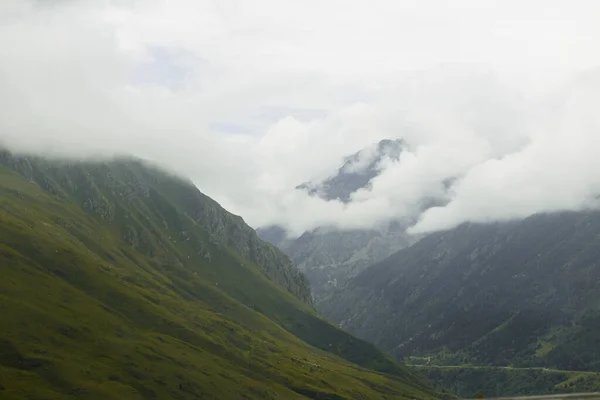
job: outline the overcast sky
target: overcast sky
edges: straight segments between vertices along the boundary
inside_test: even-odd
[[[600,188],[600,24],[600,2],[593,0],[452,0],[318,0],[169,0],[0,0],[0,140],[13,149],[77,156],[130,154],[156,161],[191,178],[201,190],[255,227],[279,222],[295,233],[325,224],[346,228],[367,227],[390,218],[409,215],[423,198],[442,195],[444,179],[457,176],[446,205],[423,213],[412,231],[421,232],[450,228],[462,222],[520,218],[539,212],[596,207]],[[349,205],[309,197],[293,188],[301,182],[328,177],[342,164],[342,158],[384,138],[404,138],[411,148],[396,163],[386,163],[370,190],[360,191]]]

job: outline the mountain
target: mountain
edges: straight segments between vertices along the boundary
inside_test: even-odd
[[[323,198],[325,200],[339,200],[345,203],[350,202],[351,195],[361,189],[368,187],[372,179],[379,175],[380,171],[380,164],[387,159],[395,161],[399,160],[400,156],[406,147],[406,143],[400,139],[393,140],[385,139],[373,145],[369,146],[354,154],[345,158],[343,166],[339,168],[336,174],[321,182],[316,183],[306,182],[296,187],[296,189],[307,191],[309,194]]]
[[[115,160],[108,162],[69,162],[17,156],[5,151],[0,152],[0,316],[0,398],[5,399],[201,399],[305,399],[376,399],[433,398],[438,396],[425,381],[369,344],[331,325],[313,310],[306,279],[280,251],[263,241],[240,218],[229,213],[187,181],[135,160]]]
[[[600,212],[540,214],[518,221],[488,224],[466,224],[452,230],[427,236],[409,248],[400,251],[366,270],[348,283],[345,291],[337,293],[322,308],[325,315],[358,336],[371,341],[398,358],[427,357],[428,363],[440,365],[475,365],[550,368],[560,370],[600,371],[600,339],[597,333],[600,329]]]
[[[405,232],[411,222],[406,220],[393,220],[372,229],[339,230],[329,227],[322,227],[306,232],[297,239],[288,239],[284,228],[277,226],[269,226],[258,229],[257,233],[262,239],[275,245],[285,252],[307,277],[312,289],[312,293],[318,308],[321,301],[334,291],[343,288],[347,280],[356,275],[370,265],[413,243],[415,239]],[[307,191],[311,196],[317,196],[326,200],[339,200],[346,203],[350,201],[352,194],[361,189],[369,187],[373,178],[379,175],[381,163],[387,160],[397,161],[407,145],[403,140],[383,140],[356,153],[345,158],[344,163],[333,176],[321,182],[309,182],[299,185],[295,189]]]
[[[407,224],[403,224],[397,221],[383,224],[377,229],[362,230],[360,229],[341,231],[325,228],[320,228],[305,233],[298,238],[281,246],[282,250],[288,254],[293,261],[307,277],[313,289],[312,293],[319,308],[321,303],[332,293],[336,290],[343,290],[347,281],[374,263],[402,248],[406,247],[412,243],[414,239],[406,233]]]

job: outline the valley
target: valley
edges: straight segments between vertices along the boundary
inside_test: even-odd
[[[568,371],[543,368],[522,368],[506,367],[472,366],[467,365],[461,366],[411,365],[416,371],[421,373],[431,381],[435,386],[448,390],[461,398],[473,398],[478,392],[488,397],[529,396],[541,395],[579,393],[588,393],[600,392],[600,373],[588,371]]]
[[[4,328],[0,342],[0,385],[8,400],[25,393],[32,398],[57,395],[92,398],[204,398],[245,395],[248,399],[288,396],[335,398],[404,398],[407,394],[422,399],[471,397],[480,392],[489,397],[600,391],[598,344],[600,276],[596,273],[599,256],[600,214],[594,211],[542,214],[518,221],[462,225],[455,229],[424,236],[380,261],[333,268],[345,278],[343,285],[330,285],[331,277],[318,276],[300,262],[308,280],[278,248],[260,240],[252,228],[197,190],[190,182],[133,158],[96,162],[75,162],[16,155],[4,150],[0,155],[1,265],[5,279],[0,283]],[[281,247],[309,256],[316,267],[325,261],[331,245],[348,249],[347,256],[383,233],[315,231]],[[315,312],[315,303],[324,316],[344,330],[333,325]],[[264,232],[277,236],[277,228],[270,228]],[[399,238],[384,234],[390,244]],[[75,348],[77,356],[66,357]]]
[[[311,285],[313,298],[320,312],[341,327],[375,344],[398,359],[412,365],[418,359],[422,365],[414,367],[437,385],[461,396],[470,396],[481,389],[494,395],[527,395],[541,393],[561,393],[597,390],[599,368],[600,290],[600,213],[593,211],[540,214],[521,220],[478,224],[467,223],[453,229],[413,238],[405,232],[410,223],[390,222],[388,230],[354,231],[323,229],[307,232],[295,240],[286,239],[283,228],[258,229],[259,235],[277,245],[295,261],[305,273]],[[298,187],[329,199],[349,199],[354,192],[367,187],[377,175],[377,166],[386,154],[401,154],[405,144],[399,141],[394,153],[384,151],[390,142],[382,141],[369,151],[372,162],[359,177],[346,173],[353,161],[360,158],[361,152],[348,157],[335,176],[319,186],[306,184]],[[380,247],[378,253],[363,250],[388,242],[399,245],[395,253],[392,246]],[[421,211],[444,201],[441,197],[420,206]]]
[[[0,0],[0,400],[443,400],[476,399],[527,400],[600,399],[600,1],[395,0],[308,1],[240,0]]]

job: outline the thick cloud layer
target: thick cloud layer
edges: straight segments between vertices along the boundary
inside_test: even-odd
[[[326,224],[343,228],[369,227],[393,217],[413,215],[425,199],[443,197],[448,204],[420,214],[414,233],[449,228],[462,222],[518,218],[539,212],[597,207],[600,184],[600,118],[596,110],[600,100],[600,29],[596,23],[600,2],[459,0],[455,1],[326,1],[280,2],[272,0],[239,1],[151,0],[62,1],[2,0],[0,10],[0,141],[15,149],[81,157],[127,153],[157,161],[192,178],[202,190],[255,226],[280,223],[295,233]],[[384,138],[403,138],[411,147],[397,162],[387,161],[370,189],[357,192],[349,205],[312,198],[293,187],[305,181],[322,179],[335,172],[345,157]],[[450,178],[456,178],[449,190],[443,184]]]

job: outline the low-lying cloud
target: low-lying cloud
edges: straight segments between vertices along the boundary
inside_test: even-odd
[[[448,2],[436,1],[309,1],[284,4],[272,0],[240,1],[69,1],[4,0],[0,6],[0,141],[14,149],[80,157],[95,155],[131,154],[158,162],[192,178],[199,188],[256,227],[278,223],[294,233],[324,225],[347,229],[370,227],[388,219],[410,216],[418,220],[411,231],[417,233],[450,228],[466,221],[488,221],[526,217],[532,213],[597,208],[600,188],[600,120],[596,105],[600,104],[600,30],[595,21],[600,5],[590,1],[571,4],[562,1],[496,2],[481,0]],[[369,188],[355,193],[350,204],[311,197],[294,187],[302,182],[321,180],[336,172],[345,157],[385,138],[403,138],[409,147],[397,161],[388,159]],[[420,213],[422,203],[434,197],[446,204]]]

